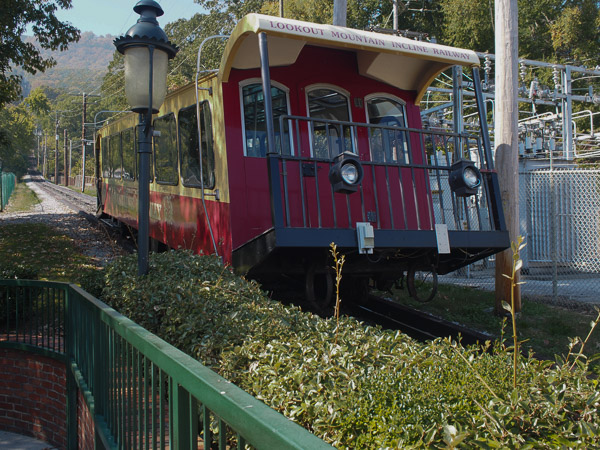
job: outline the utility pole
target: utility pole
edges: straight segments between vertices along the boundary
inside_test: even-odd
[[[55,171],[54,184],[58,184],[58,170],[59,142],[58,128],[59,122],[58,117],[58,113],[56,113],[55,128]]]
[[[47,135],[44,135],[43,152],[42,172],[43,177],[46,178],[47,174]]]
[[[495,38],[496,60],[495,82],[496,88],[495,134],[496,164],[503,208],[511,242],[516,242],[519,235],[518,143],[518,17],[517,0],[495,0]],[[521,311],[521,301],[519,281],[520,273],[516,273],[514,283],[503,275],[511,275],[513,263],[512,252],[510,249],[496,255],[495,290],[495,313],[504,314],[501,301],[511,302],[511,295],[514,295],[514,312]]]
[[[347,0],[334,0],[333,19],[333,25],[341,26],[346,27],[347,9]]]
[[[284,16],[284,7],[283,0],[279,0],[279,14],[282,19]]]
[[[68,186],[69,182],[68,179],[68,169],[67,148],[67,129],[64,129],[64,186]]]
[[[72,159],[72,139],[69,139],[69,163],[68,168],[69,168],[68,173],[69,181],[71,177]]]
[[[86,152],[86,135],[85,130],[86,118],[87,104],[86,99],[87,101],[87,96],[85,92],[83,94],[82,124],[82,135],[81,139],[82,147],[82,167],[81,171],[82,181],[81,192],[83,193],[85,189],[85,174]]]

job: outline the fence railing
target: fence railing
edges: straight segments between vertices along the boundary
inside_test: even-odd
[[[10,173],[0,172],[0,212],[3,211],[9,200],[15,188],[16,184],[16,177],[14,173]]]
[[[96,433],[106,448],[132,449],[143,448],[210,448],[305,449],[332,448],[326,443],[213,372],[192,358],[176,349],[76,286],[70,284],[21,280],[0,280],[0,345],[45,353],[66,362],[69,376],[67,381],[68,401],[67,425],[69,448],[77,448],[77,427],[76,406],[77,390],[81,391],[96,425]]]
[[[287,228],[353,228],[355,222],[371,222],[377,230],[433,230],[435,224],[447,224],[449,230],[497,231],[497,198],[491,187],[491,174],[487,169],[493,166],[486,159],[481,140],[477,135],[463,134],[352,122],[281,115],[276,132],[276,149],[279,154],[281,181],[281,195],[283,206],[283,225]],[[365,173],[358,193],[350,196],[335,194],[328,176],[336,155],[348,151],[359,155]],[[448,179],[452,164],[459,159],[471,159],[480,169],[484,178],[479,194],[470,198],[456,196],[450,187]],[[265,140],[256,138],[255,146],[258,153],[264,153]]]

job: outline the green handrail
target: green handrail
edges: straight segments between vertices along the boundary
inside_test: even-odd
[[[77,448],[77,423],[76,408],[77,390],[81,391],[96,425],[97,434],[105,447],[123,449],[150,448],[217,448],[221,449],[250,446],[259,449],[323,449],[332,447],[190,357],[167,343],[76,286],[64,283],[21,280],[0,280],[0,345],[42,352],[64,360],[71,369],[67,383],[68,398],[67,413],[69,448]]]
[[[2,212],[7,204],[15,188],[16,184],[16,177],[14,173],[1,172],[0,181],[0,212]]]

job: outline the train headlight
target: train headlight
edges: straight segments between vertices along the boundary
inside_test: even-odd
[[[465,197],[476,194],[482,181],[482,177],[480,172],[473,162],[468,160],[459,160],[452,165],[449,177],[449,183],[452,190],[457,196]]]
[[[351,185],[355,184],[359,177],[358,169],[356,165],[349,163],[347,163],[342,166],[341,171],[341,176],[344,182]]]
[[[350,194],[357,191],[363,177],[363,168],[356,154],[349,152],[345,152],[336,156],[333,160],[333,164],[329,173],[329,179],[332,185],[334,192]]]

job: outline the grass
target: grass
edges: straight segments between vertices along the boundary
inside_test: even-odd
[[[23,266],[27,268],[27,272],[37,274],[37,279],[68,282],[78,282],[82,274],[93,267],[92,259],[84,255],[71,238],[60,233],[54,228],[45,224],[37,223],[14,224],[0,225],[0,268],[9,268],[13,266]]]
[[[597,314],[590,308],[575,304],[573,310],[545,303],[540,299],[523,297],[521,312],[517,314],[517,331],[524,351],[532,350],[539,357],[545,359],[553,359],[554,355],[564,355],[568,353],[569,338],[579,337],[585,339],[590,329],[590,324]],[[471,288],[440,284],[437,296],[430,303],[421,303],[410,298],[406,290],[392,290],[392,298],[402,304],[462,324],[468,327],[500,337],[503,332],[503,323],[505,319],[494,315],[494,293]],[[600,332],[593,333],[583,352],[589,356],[600,352]],[[504,337],[509,338],[512,333],[508,321],[504,330]]]
[[[26,268],[26,274],[36,274],[38,279],[45,280],[72,282],[77,283],[82,275],[89,269],[95,266],[93,259],[85,255],[73,239],[61,233],[49,225],[37,223],[4,224],[0,223],[0,270],[18,266]],[[21,182],[17,185],[5,210],[7,213],[26,212],[41,201],[26,183]]]
[[[97,192],[95,187],[86,185],[84,192],[84,194],[95,197]],[[77,192],[81,192],[81,186],[74,186],[70,185],[67,187]]]
[[[39,204],[40,201],[35,193],[23,182],[18,182],[5,209],[6,213],[24,212],[29,211],[35,204]],[[3,216],[0,212],[0,218]]]

